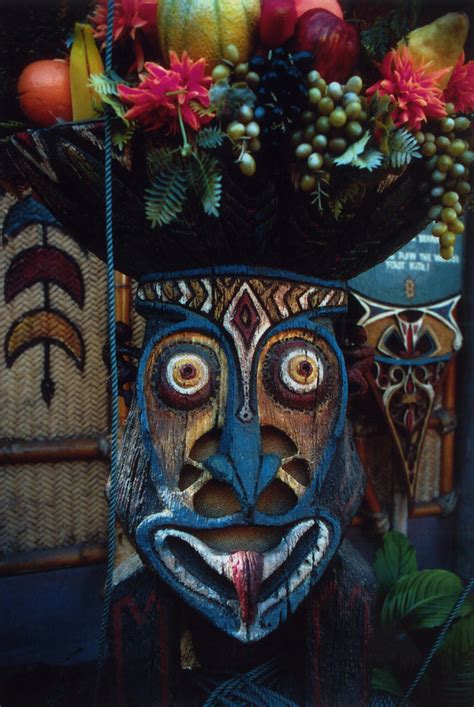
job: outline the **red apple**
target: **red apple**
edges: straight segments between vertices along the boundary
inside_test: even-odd
[[[259,29],[260,39],[263,46],[268,49],[276,48],[286,43],[293,35],[297,19],[295,0],[262,0],[261,7],[261,15],[259,25]]]
[[[296,10],[298,19],[306,12],[313,9],[323,9],[332,13],[341,19],[343,19],[343,11],[338,1],[336,0],[295,0],[296,4]]]
[[[344,82],[353,74],[359,60],[360,48],[359,35],[353,25],[348,23],[325,10],[316,9],[308,11],[298,20],[292,44],[293,51],[311,51],[315,57],[314,66],[327,82],[335,81]]]

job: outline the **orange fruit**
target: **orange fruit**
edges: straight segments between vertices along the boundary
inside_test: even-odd
[[[17,91],[21,109],[25,115],[31,122],[40,127],[46,127],[54,124],[60,119],[67,121],[72,120],[72,109],[68,61],[59,59],[52,60],[40,60],[27,65],[20,75],[17,85]]]
[[[319,9],[325,10],[332,13],[341,19],[343,19],[343,12],[338,0],[296,0],[296,9],[298,18],[308,10]]]

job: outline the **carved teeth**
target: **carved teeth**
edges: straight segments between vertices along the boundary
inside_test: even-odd
[[[190,533],[175,529],[164,529],[156,532],[155,537],[155,544],[159,553],[166,540],[171,537],[178,538],[191,546],[212,569],[232,582],[233,581],[231,564],[229,560],[231,553],[219,552],[213,550],[205,543]],[[274,549],[263,553],[263,560],[262,581],[264,581],[286,561],[303,535],[316,523],[312,520],[307,520],[296,525],[285,535],[279,545]],[[319,548],[319,537],[318,539],[318,550]]]

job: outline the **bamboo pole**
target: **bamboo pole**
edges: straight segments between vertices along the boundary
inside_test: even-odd
[[[451,492],[453,488],[454,464],[455,436],[455,429],[442,435],[441,460],[440,491],[441,496],[445,495]],[[454,415],[456,411],[456,393],[455,389],[456,385],[456,359],[454,356],[449,363],[444,384],[443,406],[448,413]]]
[[[116,320],[124,323],[130,326],[131,320],[131,278],[117,271],[115,273],[115,292],[116,314]],[[121,427],[125,423],[128,413],[128,409],[122,397],[119,400],[119,416]]]
[[[109,454],[109,442],[104,436],[94,438],[81,438],[38,440],[4,439],[0,441],[0,464],[5,465],[33,463],[61,462],[74,461],[84,461],[100,459],[107,459]]]
[[[98,543],[86,543],[63,548],[55,548],[14,554],[0,559],[0,576],[53,570],[97,564],[105,562],[107,554],[106,546]]]

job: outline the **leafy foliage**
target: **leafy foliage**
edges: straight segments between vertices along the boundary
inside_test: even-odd
[[[371,681],[371,687],[374,692],[378,692],[387,693],[396,697],[403,697],[403,691],[397,679],[389,669],[383,668],[376,668],[372,670]]]
[[[389,135],[388,142],[389,154],[386,161],[391,166],[398,169],[409,164],[413,158],[421,158],[421,153],[417,142],[413,135],[404,128],[400,128]]]
[[[181,161],[177,160],[165,169],[159,172],[155,177],[150,188],[146,190],[145,197],[146,195],[145,210],[146,216],[152,223],[152,228],[157,225],[162,226],[170,223],[182,212],[186,198],[187,188],[186,170],[183,169]]]
[[[206,214],[218,217],[222,193],[222,175],[217,160],[206,153],[202,152],[199,155],[194,153],[194,160],[190,163],[191,181],[196,195],[201,201]]]
[[[391,591],[399,579],[405,576],[410,575],[417,571],[417,562],[415,549],[409,542],[407,537],[401,533],[392,531],[385,534],[383,540],[383,546],[377,551],[374,562],[374,569],[380,593],[384,595]]]
[[[177,156],[177,151],[169,147],[162,147],[158,148],[154,148],[147,151],[147,167],[150,174],[153,175],[159,171],[168,169],[174,162]]]
[[[356,142],[349,146],[343,154],[334,160],[334,164],[338,166],[349,166],[356,167],[360,169],[366,169],[371,172],[382,164],[383,158],[383,154],[377,150],[372,148],[366,148],[371,136],[370,131],[367,130],[363,136]]]
[[[145,209],[147,218],[152,222],[152,226],[161,226],[171,223],[182,211],[190,189],[201,202],[205,213],[218,218],[222,194],[222,175],[218,161],[206,152],[195,147],[189,156],[185,158],[181,156],[181,150],[168,147],[162,147],[150,150],[147,155],[147,165],[148,171],[151,176],[151,187],[145,192]],[[219,133],[210,129],[205,141],[209,143],[217,142]]]
[[[112,136],[112,141],[114,145],[118,147],[121,152],[133,136],[135,132],[136,128],[135,123],[129,123],[128,125],[124,124],[117,127],[113,129]]]
[[[113,110],[116,116],[123,120],[128,127],[129,121],[124,118],[127,108],[122,102],[119,97],[118,86],[120,84],[128,85],[120,76],[113,71],[106,74],[94,74],[90,76],[89,84],[100,97],[103,103],[109,105]]]
[[[458,576],[446,570],[424,570],[414,572],[399,578],[385,599],[382,610],[382,624],[388,630],[396,630],[400,628],[411,631],[437,627],[444,623],[462,591],[462,582]],[[468,604],[464,604],[459,615],[464,615],[471,610]]]
[[[361,32],[361,43],[369,58],[376,61],[380,61],[386,53],[411,31],[416,24],[420,4],[419,0],[404,0],[400,7],[397,8],[383,17],[378,18],[371,27]]]
[[[226,136],[224,132],[217,127],[205,127],[198,132],[196,136],[196,145],[203,148],[208,149],[216,149],[221,146]]]
[[[338,189],[329,199],[329,205],[334,218],[338,221],[344,218],[350,220],[353,215],[353,211],[364,197],[366,192],[366,185],[360,182],[352,181],[343,187]]]
[[[246,104],[253,107],[256,99],[255,95],[245,84],[232,86],[226,81],[219,81],[210,89],[210,99],[212,108],[215,112],[218,119],[222,119],[231,120],[237,117],[238,111],[242,105]]]
[[[329,198],[329,193],[323,186],[323,184],[327,186],[330,184],[326,179],[320,178],[317,182],[316,187],[312,195],[312,204],[317,206],[318,210],[322,213],[324,211],[324,207],[323,200]]]

